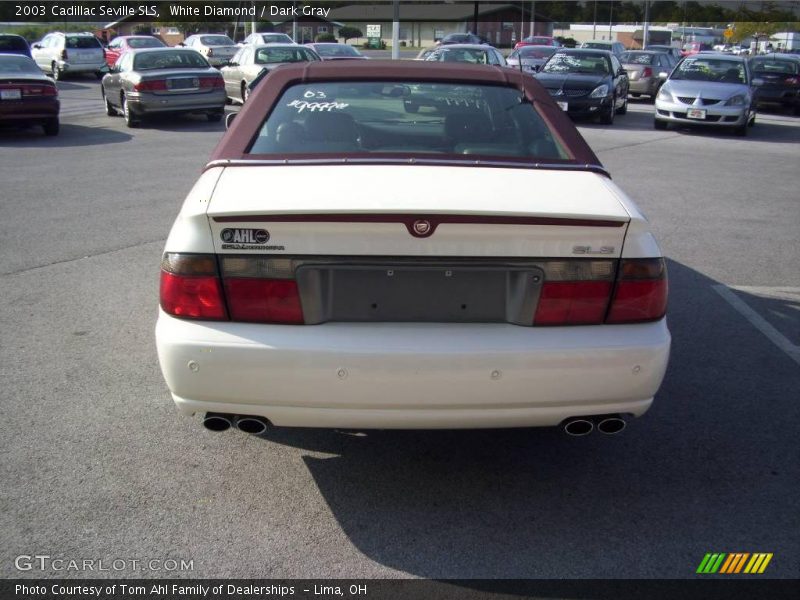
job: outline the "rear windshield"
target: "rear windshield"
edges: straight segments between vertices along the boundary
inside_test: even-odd
[[[233,41],[228,37],[223,35],[209,35],[205,36],[201,36],[200,39],[201,43],[206,46],[231,46],[235,45]]]
[[[527,43],[538,45],[551,45],[553,42],[552,38],[546,37],[529,37],[524,40]]]
[[[581,45],[584,48],[609,50],[611,47],[611,43],[595,42],[587,42]]]
[[[524,58],[547,58],[551,56],[555,53],[556,49],[555,47],[545,47],[527,46],[521,48],[513,53]]]
[[[351,57],[360,56],[357,50],[348,45],[329,45],[319,44],[314,47],[318,54],[325,57]]]
[[[619,58],[622,63],[633,64],[652,65],[655,55],[641,52],[627,52],[622,54]]]
[[[28,45],[23,38],[15,36],[0,36],[0,52],[7,52],[16,50],[20,50],[27,54]]]
[[[66,48],[71,49],[85,49],[100,48],[102,47],[99,41],[95,38],[91,36],[66,36]]]
[[[573,158],[530,103],[520,101],[520,93],[516,88],[469,84],[364,82],[297,84],[285,90],[261,128],[249,150],[248,154],[358,154],[381,153],[416,154],[453,154],[562,160]]]
[[[172,68],[206,68],[209,66],[205,59],[195,51],[179,50],[174,51],[154,52],[144,52],[135,56],[133,69],[137,71]]]
[[[265,47],[260,48],[256,51],[255,60],[255,64],[263,64],[286,63],[312,61],[317,59],[314,53],[305,48],[299,47],[285,48],[287,47]]]
[[[757,58],[752,60],[752,69],[754,72],[768,74],[784,74],[791,75],[798,74],[798,63],[788,60],[777,60],[771,59]]]
[[[429,61],[460,62],[475,64],[490,64],[490,60],[487,51],[481,49],[463,48],[440,48],[425,59]]]
[[[561,73],[594,74],[602,75],[610,72],[608,61],[605,55],[588,53],[573,54],[559,53],[555,53],[543,67],[543,72],[557,74]]]
[[[151,48],[164,47],[164,44],[156,38],[132,38],[127,41],[129,47],[134,49],[147,48]]]
[[[264,34],[261,39],[266,43],[273,43],[277,42],[284,43],[292,43],[293,40],[286,34],[272,33],[274,34]]]
[[[0,73],[5,74],[36,74],[41,75],[42,72],[33,60],[24,56],[20,56],[0,55]]]

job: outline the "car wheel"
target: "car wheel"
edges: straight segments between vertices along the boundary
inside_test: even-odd
[[[57,63],[53,62],[51,66],[52,75],[53,79],[57,81],[61,79],[63,75],[63,72],[58,68]]]
[[[796,103],[798,104],[795,104],[793,111],[794,116],[800,116],[800,103]]]
[[[125,96],[123,94],[121,100],[121,105],[122,111],[125,121],[127,127],[133,128],[138,126],[138,122],[133,115],[131,111]]]
[[[668,125],[668,123],[667,122],[656,119],[654,119],[654,129],[659,130],[666,130]]]
[[[109,116],[113,116],[117,115],[117,111],[111,104],[105,94],[105,90],[101,87],[101,91],[106,113]]]
[[[249,87],[248,87],[246,82],[242,82],[241,87],[241,92],[242,104],[244,104],[247,100],[249,96],[250,92]]]
[[[733,128],[733,132],[736,136],[743,137],[747,136],[748,126],[748,122],[746,121],[741,125]]]
[[[599,118],[599,122],[603,124],[609,125],[613,124],[616,111],[616,97],[614,97],[609,105],[608,109],[603,114],[602,112]]]
[[[209,122],[220,122],[222,119],[224,115],[224,111],[213,111],[215,112],[211,112],[207,113],[207,118]]]
[[[621,115],[625,115],[627,112],[628,104],[628,100],[627,95],[624,99],[623,104],[618,110],[617,108],[616,114]]]
[[[105,73],[101,71],[97,71],[96,73],[95,71],[95,76],[98,80],[102,80],[103,76],[104,78]]]
[[[43,128],[45,135],[50,136],[54,136],[58,135],[60,127],[59,118],[53,118],[43,123]]]

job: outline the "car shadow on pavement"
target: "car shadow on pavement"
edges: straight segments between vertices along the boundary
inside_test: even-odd
[[[799,478],[796,427],[800,413],[795,391],[800,387],[799,366],[747,321],[713,288],[718,282],[671,260],[669,324],[673,335],[671,362],[663,385],[648,415],[632,421],[622,434],[569,437],[556,428],[461,431],[342,431],[281,428],[269,429],[260,439],[311,451],[303,459],[330,510],[353,545],[371,560],[419,578],[515,578],[692,577],[705,552],[739,548],[788,554],[797,538],[792,523]],[[791,559],[774,568],[773,576],[790,576]]]
[[[0,147],[35,147],[40,148],[73,147],[112,144],[130,141],[133,136],[123,132],[101,127],[88,127],[80,125],[62,123],[60,127],[60,133],[56,136],[44,136],[41,126],[0,128]]]
[[[210,122],[205,115],[199,114],[164,114],[149,116],[138,125],[138,129],[152,129],[162,131],[180,132],[193,131],[216,131],[225,132],[225,127],[224,119],[218,122]]]

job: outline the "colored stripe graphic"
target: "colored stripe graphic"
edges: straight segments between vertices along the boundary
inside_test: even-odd
[[[773,553],[706,553],[696,571],[699,574],[737,574],[741,573],[752,574],[762,574],[773,557]]]

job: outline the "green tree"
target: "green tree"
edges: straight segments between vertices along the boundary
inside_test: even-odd
[[[343,38],[345,44],[349,39],[356,38],[360,38],[364,36],[361,30],[357,28],[345,26],[340,28],[338,33],[340,38]]]

